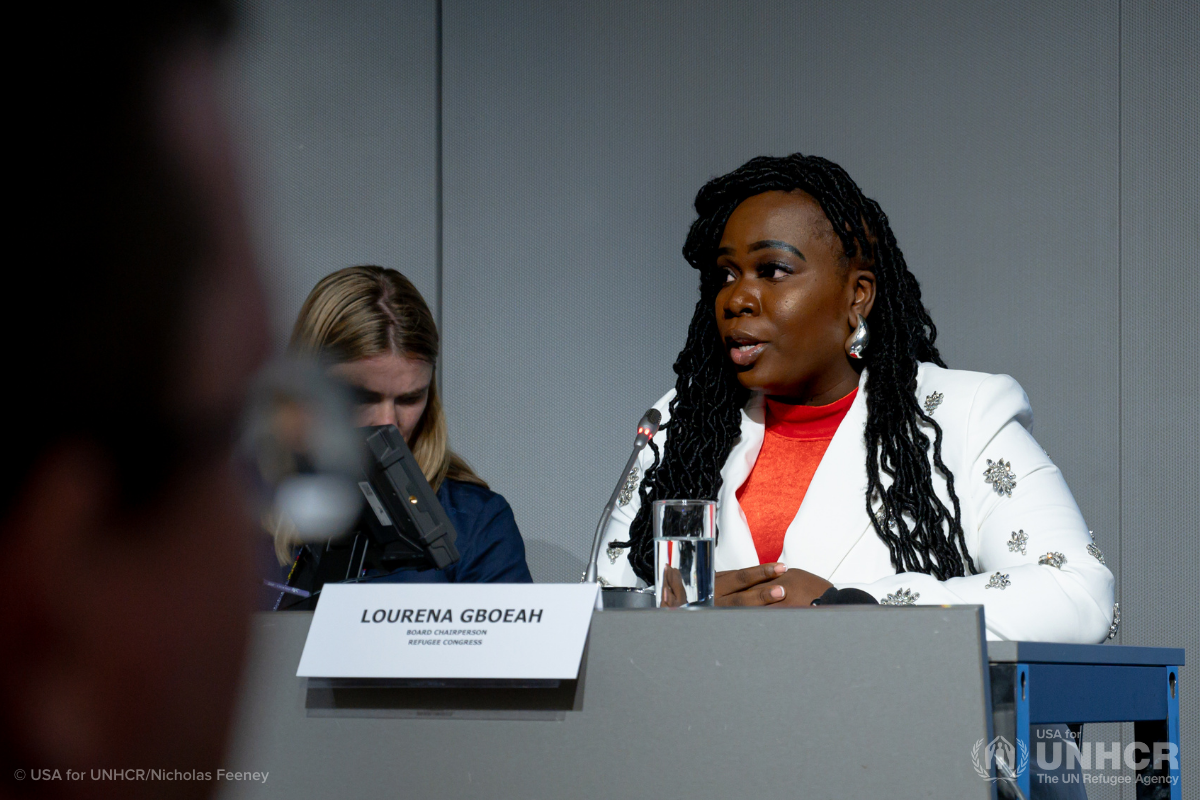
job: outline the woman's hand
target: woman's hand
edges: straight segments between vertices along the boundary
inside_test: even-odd
[[[681,572],[676,568],[667,565],[662,572],[661,607],[681,607],[687,603],[686,589],[683,584]]]
[[[714,604],[718,606],[763,606],[775,604],[785,599],[786,589],[772,583],[786,573],[786,566],[781,563],[769,563],[743,569],[724,571],[716,573]]]
[[[774,563],[738,570],[725,571],[717,574],[715,590],[715,606],[761,606],[776,605],[786,607],[807,607],[833,585],[821,577],[800,569],[787,569],[784,564]]]
[[[812,573],[798,569],[787,569],[784,574],[767,585],[772,587],[777,586],[784,588],[785,592],[785,598],[774,605],[786,607],[809,607],[815,599],[819,598],[829,589],[834,587],[830,582]]]

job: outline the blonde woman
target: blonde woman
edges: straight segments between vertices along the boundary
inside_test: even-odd
[[[296,352],[318,355],[331,364],[330,372],[348,383],[356,395],[358,425],[397,425],[458,533],[457,546],[462,558],[445,570],[401,570],[385,575],[367,576],[368,580],[395,582],[531,582],[522,539],[509,504],[447,446],[447,425],[433,379],[440,338],[431,312],[414,285],[398,271],[376,266],[357,266],[336,271],[319,281],[304,303],[292,332],[291,347]]]

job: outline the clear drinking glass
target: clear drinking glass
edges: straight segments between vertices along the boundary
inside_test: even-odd
[[[716,502],[707,500],[659,500],[652,504],[655,553],[655,601],[657,607],[711,607],[714,603],[715,571],[715,518]]]

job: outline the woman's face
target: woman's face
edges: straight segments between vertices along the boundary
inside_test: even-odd
[[[434,365],[424,360],[407,355],[389,353],[364,359],[337,364],[330,369],[332,373],[348,383],[354,391],[357,405],[356,424],[360,426],[396,424],[407,442],[411,447],[413,434],[427,406]]]
[[[847,358],[846,341],[857,325],[856,313],[867,317],[874,297],[874,274],[845,263],[841,244],[816,200],[802,191],[772,191],[747,198],[732,213],[724,229],[716,263],[725,280],[715,300],[716,321],[725,348],[743,386],[792,402],[816,405],[836,401],[857,386],[858,376]]]

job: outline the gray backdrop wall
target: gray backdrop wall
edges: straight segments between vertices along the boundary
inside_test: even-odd
[[[1000,4],[701,0],[690,2],[318,2],[269,3],[246,2],[229,69],[240,138],[253,177],[249,193],[281,341],[306,293],[320,276],[351,263],[376,262],[409,273],[438,313],[444,341],[441,377],[453,444],[513,504],[538,581],[577,580],[596,518],[624,460],[639,414],[673,384],[672,364],[696,299],[695,277],[679,253],[700,184],[758,154],[817,153],[838,161],[887,212],[940,330],[939,346],[952,367],[1013,374],[1032,397],[1037,438],[1062,468],[1118,580],[1123,643],[1185,646],[1200,658],[1200,411],[1200,322],[1196,254],[1200,251],[1198,6],[1137,0],[1067,0]],[[1197,701],[1184,693],[1184,744],[1200,742]],[[1092,727],[1087,735],[1111,741],[1121,731]],[[1193,787],[1200,778],[1194,756],[1185,763]]]

